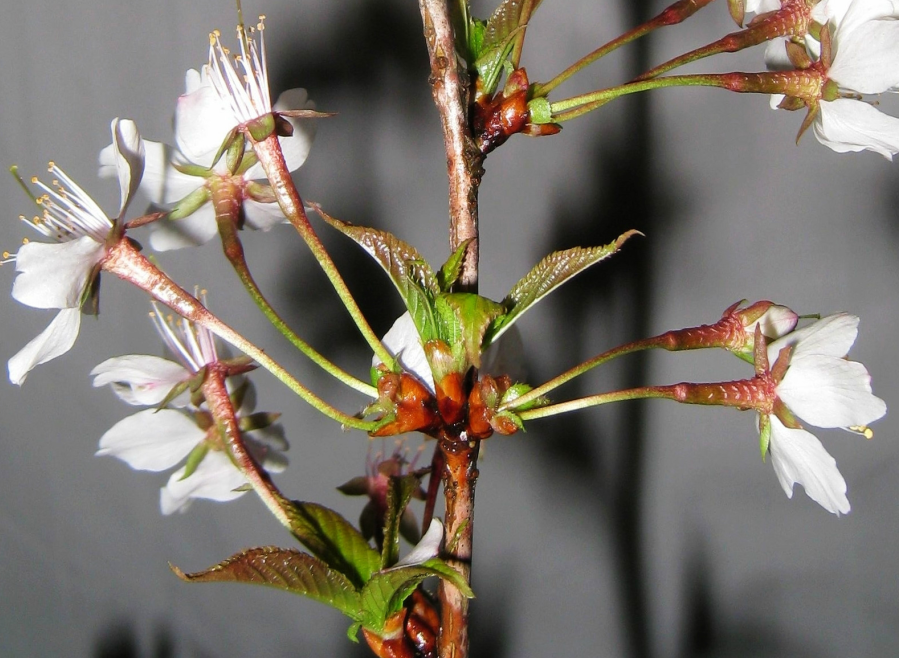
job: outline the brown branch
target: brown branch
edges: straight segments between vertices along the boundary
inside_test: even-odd
[[[460,62],[456,54],[448,0],[419,0],[424,26],[424,33],[429,55],[431,72],[429,79],[435,103],[440,114],[446,152],[449,183],[450,249],[452,252],[466,240],[471,239],[459,281],[460,289],[470,292],[477,292],[478,266],[478,188],[483,171],[482,166],[483,158],[472,137],[469,119],[469,103],[468,78],[464,63]]]

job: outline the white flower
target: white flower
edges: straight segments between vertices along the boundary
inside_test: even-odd
[[[230,112],[233,126],[247,123],[272,112],[268,79],[264,40],[264,16],[260,16],[257,26],[248,30],[241,24],[236,28],[240,45],[240,55],[234,56],[221,44],[220,34],[217,30],[210,35],[209,61],[206,66],[213,88]],[[260,39],[257,47],[256,34]]]
[[[143,167],[143,143],[133,121],[114,119],[112,125],[114,166],[120,185],[121,199],[117,220],[110,219],[86,193],[54,164],[50,164],[49,170],[55,177],[51,187],[32,179],[44,191],[37,201],[43,210],[41,216],[26,221],[54,243],[28,242],[20,248],[15,256],[17,276],[12,291],[13,298],[26,305],[42,309],[60,309],[58,315],[43,332],[8,361],[9,381],[20,386],[34,367],[62,355],[72,347],[80,329],[81,307],[91,293],[92,286],[108,248],[107,243],[123,216],[141,178]]]
[[[444,533],[444,529],[443,525],[439,519],[432,518],[429,529],[419,542],[403,559],[399,560],[393,568],[397,568],[420,565],[438,555],[443,538]]]
[[[874,151],[891,160],[893,155],[899,152],[899,119],[881,112],[862,97],[899,90],[899,0],[823,0],[812,9],[811,18],[818,23],[835,27],[829,53],[808,34],[804,40],[809,55],[815,62],[810,70],[821,76],[819,98],[809,100],[809,107],[816,111],[813,125],[816,139],[836,152]],[[769,67],[774,70],[792,68],[786,55],[783,40],[770,43],[765,57]],[[772,98],[772,107],[780,103],[782,96]]]
[[[781,0],[745,0],[744,9],[745,13],[751,13],[760,14],[781,9]]]
[[[886,404],[872,393],[869,374],[863,365],[844,358],[857,337],[858,317],[846,314],[836,314],[822,319],[809,326],[791,333],[771,343],[767,349],[768,364],[774,364],[784,348],[793,347],[787,370],[775,388],[777,398],[790,412],[810,425],[826,428],[859,428],[880,418],[886,413]],[[765,422],[770,422],[769,448],[777,477],[787,494],[791,497],[793,484],[799,481],[811,498],[833,513],[844,513],[849,511],[845,482],[836,467],[835,462],[815,436],[802,429],[788,427],[774,414],[761,420],[763,432]]]
[[[213,86],[208,66],[201,71],[188,70],[185,80],[186,92],[178,100],[175,116],[175,146],[146,140],[146,167],[140,188],[154,204],[167,210],[176,208],[188,214],[177,219],[158,221],[151,224],[150,243],[154,250],[161,251],[199,245],[211,239],[217,232],[214,208],[211,202],[211,188],[217,178],[230,180],[240,194],[246,228],[266,230],[285,220],[277,203],[253,199],[253,190],[265,189],[253,181],[266,177],[258,162],[247,168],[245,163],[232,175],[224,159],[214,160],[227,136],[237,125],[230,109],[222,100]],[[311,147],[315,132],[315,121],[284,117],[293,127],[293,135],[278,137],[288,170],[295,171],[304,163]],[[305,89],[292,89],[282,93],[274,107],[276,111],[313,108]],[[100,176],[113,176],[114,151],[111,144],[100,153]],[[255,155],[250,150],[243,156],[246,164],[255,162]]]

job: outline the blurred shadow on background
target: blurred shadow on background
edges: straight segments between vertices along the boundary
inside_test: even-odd
[[[157,626],[150,647],[150,653],[145,653],[140,650],[137,634],[130,623],[124,620],[119,620],[112,623],[102,631],[95,643],[93,654],[94,658],[173,658],[175,654],[175,642],[169,629],[163,625]]]

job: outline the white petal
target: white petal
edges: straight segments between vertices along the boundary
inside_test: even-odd
[[[16,255],[16,270],[18,274],[13,286],[12,295],[17,301],[35,308],[80,308],[84,291],[95,267],[105,255],[105,247],[89,236],[84,236],[75,240],[61,243],[50,243],[30,242],[19,249]]]
[[[803,486],[807,495],[827,510],[835,514],[850,512],[850,505],[846,495],[846,483],[839,471],[833,458],[823,447],[818,439],[806,431],[786,428],[776,417],[771,416],[771,440],[769,444],[771,459],[777,478],[788,497],[792,497],[793,485],[797,482]]]
[[[205,184],[205,179],[185,174],[175,168],[171,163],[182,164],[188,164],[184,158],[169,145],[157,142],[145,141],[145,169],[141,184],[141,191],[156,205],[166,205],[175,203]]]
[[[781,8],[781,0],[745,0],[745,12],[758,14],[777,10]]]
[[[443,524],[437,519],[433,517],[427,532],[417,545],[404,558],[397,562],[394,568],[405,566],[419,565],[438,555],[443,538],[444,530]]]
[[[425,384],[432,393],[435,391],[433,376],[422,345],[420,337],[409,312],[408,311],[400,316],[383,338],[382,343],[390,354],[398,359],[403,368],[414,375]],[[371,365],[376,366],[382,362],[375,356]]]
[[[190,374],[183,366],[167,359],[149,355],[127,355],[108,359],[97,366],[89,373],[94,376],[93,387],[99,387],[110,383],[117,396],[131,405],[156,405],[163,401],[175,385],[189,378]],[[188,401],[185,396],[179,396],[184,398],[179,406],[184,406]]]
[[[856,28],[849,34],[839,40],[835,58],[828,72],[828,77],[837,82],[842,88],[865,94],[875,94],[884,92],[899,85],[899,22],[892,20],[869,20]]]
[[[144,162],[144,148],[141,137],[133,120],[115,118],[111,125],[117,174],[120,186],[121,199],[118,216],[122,217],[139,185],[143,174]]]
[[[279,137],[283,155],[289,171],[296,171],[305,161],[311,148],[316,132],[317,123],[316,119],[302,119],[287,117],[294,129],[293,135],[289,137]],[[297,109],[314,109],[314,103],[308,99],[308,92],[300,87],[282,92],[272,109],[283,111]]]
[[[261,230],[266,231],[274,226],[288,222],[277,203],[262,203],[249,199],[245,199],[243,203],[243,207],[246,219],[245,226],[255,230]]]
[[[236,126],[231,115],[222,104],[214,88],[208,82],[201,85],[191,92],[180,97],[177,102],[175,118],[175,140],[177,148],[190,162],[207,167],[211,165],[213,157],[220,147],[228,132]]]
[[[777,339],[791,332],[795,329],[799,318],[795,312],[787,307],[780,305],[772,304],[758,320],[750,324],[745,330],[748,334],[753,335],[757,325],[760,325],[762,335],[771,339]]]
[[[162,513],[167,515],[177,511],[183,511],[191,498],[203,498],[223,502],[239,498],[246,491],[234,491],[246,484],[246,480],[224,453],[210,450],[195,470],[189,477],[182,479],[185,469],[181,468],[173,473],[161,495],[161,503]]]
[[[62,309],[46,329],[9,360],[8,365],[9,378],[12,383],[21,386],[28,374],[34,367],[53,359],[69,351],[74,343],[79,332],[81,319],[81,308]]]
[[[835,24],[837,29],[834,41],[839,44],[846,36],[853,33],[864,24],[874,20],[899,16],[899,2],[895,0],[825,0],[825,4],[829,5],[823,10]],[[812,15],[819,13],[813,10]]]
[[[891,160],[894,153],[899,153],[899,120],[883,113],[872,106],[862,101],[841,98],[833,101],[824,101],[819,104],[819,112],[814,123],[815,136],[821,143],[837,152],[855,152],[863,150],[872,150]]]
[[[206,204],[192,214],[177,220],[164,219],[153,223],[151,227],[150,244],[155,251],[165,251],[203,245],[217,235],[217,227],[213,208],[211,204]]]
[[[781,350],[788,345],[795,345],[793,357],[814,354],[837,357],[844,357],[856,340],[859,320],[858,316],[842,313],[825,317],[806,327],[788,334],[768,345],[768,355],[769,363],[773,364]]]
[[[136,470],[160,471],[172,467],[188,455],[192,449],[204,439],[205,433],[187,416],[177,411],[167,409],[159,410],[147,409],[132,415],[118,422],[102,436],[97,456],[109,455],[120,459]]]
[[[788,56],[786,46],[788,40],[782,39],[774,39],[769,41],[765,51],[765,63],[768,70],[776,71],[791,70],[795,68]]]
[[[882,417],[886,412],[885,402],[871,393],[870,376],[862,364],[831,356],[794,354],[785,376],[776,389],[778,395],[791,411],[808,423],[821,427],[846,427],[867,424]]]

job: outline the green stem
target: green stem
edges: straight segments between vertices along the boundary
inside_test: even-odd
[[[534,7],[536,0],[524,0],[519,19],[519,25],[521,28],[514,38],[513,46],[510,58],[513,69],[518,69],[519,67],[525,37],[528,24],[533,13]]]
[[[273,308],[264,296],[250,273],[237,229],[241,206],[232,182],[219,181],[223,184],[213,186],[212,193],[220,237],[225,254],[251,298],[269,321],[292,344],[323,370],[348,386],[372,398],[379,397],[376,388],[352,376],[327,359],[296,334]]]
[[[256,141],[247,130],[247,136],[251,141],[258,158],[264,169],[283,213],[299,233],[320,265],[372,351],[384,363],[393,363],[394,359],[383,345],[368,323],[333,262],[308,220],[301,200],[285,163],[277,136],[274,131],[261,141]]]
[[[664,10],[654,18],[600,47],[589,54],[546,83],[539,83],[534,86],[533,97],[544,96],[581,70],[622,46],[646,35],[659,28],[676,24],[681,22],[714,0],[679,0]]]
[[[637,388],[598,394],[574,400],[520,412],[517,413],[522,421],[526,421],[543,418],[601,405],[612,402],[617,402],[626,400],[660,398],[667,399],[674,399],[672,393],[666,389],[670,387],[641,387]]]
[[[375,427],[376,423],[347,415],[324,401],[309,390],[262,350],[224,323],[197,300],[172,280],[135,249],[128,239],[123,239],[110,247],[102,264],[102,268],[133,284],[186,319],[206,328],[253,359],[319,412],[347,427],[367,431]]]

